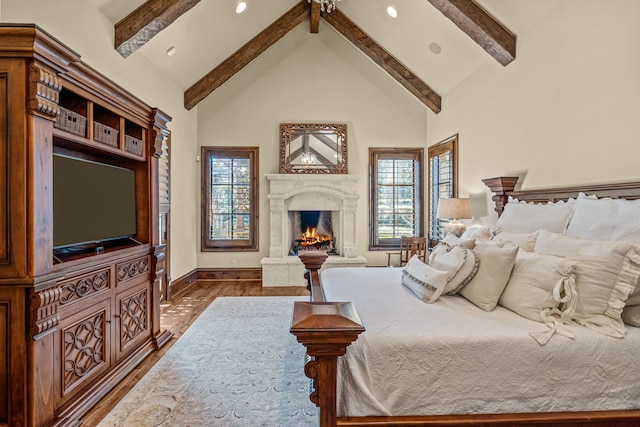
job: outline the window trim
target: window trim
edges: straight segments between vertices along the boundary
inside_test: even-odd
[[[369,147],[369,194],[370,216],[369,239],[369,251],[396,249],[400,246],[400,238],[394,239],[385,239],[382,243],[378,241],[377,206],[377,163],[379,159],[389,158],[396,159],[409,159],[418,161],[418,172],[419,176],[414,186],[416,202],[415,223],[415,236],[423,236],[424,230],[424,149],[420,147],[412,148],[377,148]]]
[[[201,150],[202,172],[201,179],[201,252],[230,251],[258,251],[258,230],[259,222],[258,207],[259,184],[258,178],[259,174],[259,147],[237,147],[203,146]],[[230,158],[248,158],[250,162],[250,210],[249,215],[250,223],[249,240],[216,240],[208,239],[209,220],[208,207],[210,203],[210,175],[209,170],[210,158],[215,155]]]
[[[452,185],[452,193],[451,197],[455,198],[458,197],[458,134],[456,134],[428,147],[427,152],[428,181],[428,188],[429,196],[427,202],[427,232],[430,247],[433,247],[437,242],[436,240],[432,240],[430,235],[432,210],[438,208],[431,205],[431,190],[432,186],[431,179],[432,174],[431,165],[431,159],[449,151],[451,152],[452,163],[451,167],[452,171],[452,175],[451,179]]]

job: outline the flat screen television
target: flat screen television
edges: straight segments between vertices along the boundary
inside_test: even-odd
[[[53,243],[54,249],[87,246],[99,246],[110,241],[135,236],[136,232],[135,176],[133,170],[95,162],[54,154],[53,159]]]

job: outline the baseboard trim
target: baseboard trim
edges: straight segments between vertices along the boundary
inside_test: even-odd
[[[169,284],[168,291],[168,300],[172,300],[175,296],[182,292],[186,289],[191,285],[197,281],[197,269],[195,269],[190,272],[173,281]]]
[[[197,270],[197,276],[198,280],[217,281],[262,281],[262,268],[203,268]]]
[[[205,280],[208,282],[238,282],[242,282],[253,285],[257,284],[262,285],[262,268],[203,268],[196,269],[171,282],[168,289],[168,299],[170,300],[187,289],[194,283],[199,280]]]

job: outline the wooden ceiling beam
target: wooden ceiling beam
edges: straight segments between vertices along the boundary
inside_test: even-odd
[[[431,4],[448,18],[460,29],[465,33],[503,66],[507,65],[515,59],[516,55],[516,36],[507,29],[495,18],[473,0],[428,0]]]
[[[297,4],[243,46],[184,92],[184,104],[186,109],[190,110],[211,93],[233,76],[307,18],[309,14],[309,6],[305,0]]]
[[[322,15],[323,19],[332,26],[347,39],[378,65],[419,100],[434,112],[439,113],[441,109],[441,97],[431,88],[381,46],[371,38],[359,27],[339,10],[335,9],[331,13]]]
[[[145,44],[161,31],[166,28],[177,19],[201,1],[199,0],[148,0],[135,10],[116,24],[114,28],[114,39],[115,49],[125,58]]]
[[[310,33],[319,33],[319,26],[321,7],[320,3],[313,1],[311,2],[310,21]]]

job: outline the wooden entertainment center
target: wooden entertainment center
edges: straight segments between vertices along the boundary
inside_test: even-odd
[[[0,426],[79,426],[82,416],[141,361],[171,338],[171,333],[160,328],[160,301],[164,278],[166,247],[160,243],[159,182],[159,163],[170,117],[144,103],[82,62],[79,55],[36,26],[1,24],[0,29]],[[53,153],[130,170],[135,177],[135,235],[71,251],[54,251]],[[110,206],[96,205],[94,210],[106,209]]]

